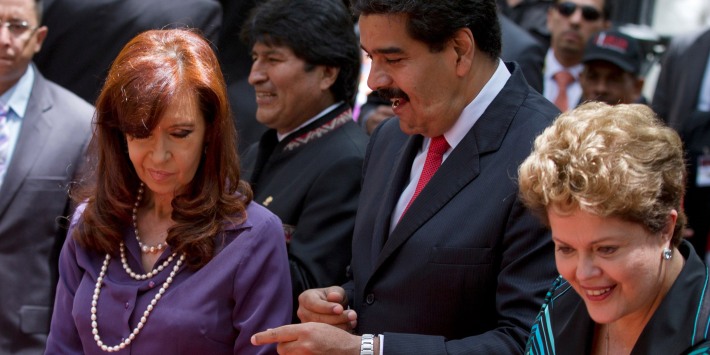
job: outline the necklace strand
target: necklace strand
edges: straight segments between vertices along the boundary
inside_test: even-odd
[[[178,272],[185,258],[185,254],[183,252],[167,278],[149,304],[143,314],[139,322],[128,337],[115,346],[109,346],[103,343],[99,334],[97,309],[99,297],[104,278],[106,275],[111,256],[107,253],[101,268],[100,273],[97,279],[92,299],[90,313],[92,333],[99,348],[106,352],[115,352],[129,346],[145,325],[150,314],[170,285]],[[124,243],[120,242],[119,248],[122,266],[128,275],[134,279],[141,281],[155,276],[169,265],[175,257],[177,253],[172,253],[167,260],[146,274],[137,274],[129,267],[126,256]],[[137,209],[142,197],[144,184],[141,182],[136,201],[134,205],[132,218],[136,238],[143,253],[154,253],[162,250],[166,248],[166,244],[160,243],[156,246],[149,247],[141,242],[138,235],[137,224]]]
[[[163,242],[159,242],[157,245],[151,246],[144,243],[140,240],[137,224],[137,211],[143,196],[144,188],[144,184],[145,183],[141,182],[138,190],[138,194],[132,210],[132,218],[135,236],[138,243],[140,247],[141,253],[148,253],[153,254],[161,252],[167,247],[167,243]]]
[[[163,263],[159,265],[149,272],[145,274],[140,274],[136,273],[132,270],[128,264],[125,251],[125,246],[122,241],[120,244],[120,256],[122,265],[127,274],[134,279],[139,281],[151,278],[159,273],[167,267],[172,261],[176,255],[176,253],[172,253]]]
[[[146,323],[151,312],[169,287],[183,262],[185,258],[185,253],[181,255],[166,280],[151,301],[144,312],[139,322],[128,337],[115,346],[109,346],[103,343],[99,334],[97,313],[98,301],[104,278],[107,272],[108,266],[111,258],[110,254],[106,254],[100,273],[97,279],[91,304],[91,323],[92,333],[97,344],[103,351],[110,352],[115,352],[128,346],[138,335]]]

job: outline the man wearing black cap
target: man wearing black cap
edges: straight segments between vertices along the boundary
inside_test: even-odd
[[[593,100],[605,102],[611,105],[623,103],[646,103],[646,99],[640,94],[644,83],[643,79],[640,75],[642,60],[642,55],[638,41],[631,37],[617,31],[602,31],[593,36],[587,43],[582,61],[584,65],[580,78],[580,82],[582,89],[582,102]]]

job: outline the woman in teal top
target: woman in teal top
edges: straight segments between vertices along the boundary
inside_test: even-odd
[[[610,106],[600,103],[588,103],[561,116],[536,139],[534,151],[520,167],[519,182],[521,196],[528,207],[539,215],[550,226],[555,247],[555,261],[560,275],[549,292],[529,338],[526,354],[679,354],[694,351],[705,353],[710,302],[707,298],[707,269],[690,244],[681,239],[686,219],[681,207],[685,182],[685,164],[681,141],[675,131],[663,125],[649,108],[643,105],[624,105]]]

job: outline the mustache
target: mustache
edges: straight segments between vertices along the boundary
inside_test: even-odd
[[[399,89],[395,88],[385,88],[383,89],[378,89],[377,91],[380,97],[383,99],[388,101],[392,99],[401,98],[405,100],[409,101],[409,98],[407,94],[403,91]]]

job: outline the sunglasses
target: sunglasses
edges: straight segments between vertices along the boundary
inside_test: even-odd
[[[570,17],[574,14],[578,7],[581,9],[583,18],[588,21],[593,21],[598,20],[601,16],[601,12],[594,7],[587,5],[578,5],[574,3],[570,2],[564,2],[556,4],[556,8],[558,12],[562,15],[566,17]]]

